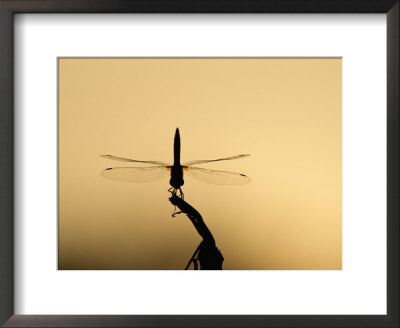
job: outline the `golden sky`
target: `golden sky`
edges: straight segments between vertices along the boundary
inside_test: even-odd
[[[108,154],[140,160],[173,161],[173,140],[176,127],[180,129],[182,162],[200,159],[211,159],[240,154],[252,154],[242,159],[204,164],[198,167],[243,173],[252,178],[250,184],[229,186],[207,184],[185,176],[184,198],[201,213],[224,257],[223,268],[237,270],[264,270],[341,269],[342,256],[341,193],[342,184],[341,153],[341,59],[201,58],[60,58],[59,63],[59,269],[142,269],[151,270],[168,269],[179,270],[183,269],[201,240],[186,215],[171,216],[174,209],[168,200],[169,178],[149,183],[132,183],[109,180],[101,176],[101,171],[107,167],[146,166],[107,160],[99,155]]]

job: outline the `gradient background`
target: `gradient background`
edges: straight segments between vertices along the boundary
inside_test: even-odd
[[[102,159],[99,154],[109,154],[141,160],[173,161],[173,139],[176,127],[180,129],[182,162],[199,159],[211,159],[246,153],[252,156],[243,159],[200,165],[205,168],[245,173],[253,180],[248,185],[226,186],[207,184],[187,177],[183,188],[185,199],[201,213],[225,259],[223,269],[289,269],[341,269],[342,256],[341,251],[341,59],[287,59],[247,58],[215,59],[210,58],[142,59],[59,58],[59,250],[58,259],[59,269],[183,269],[201,240],[188,218],[183,214],[172,219],[173,207],[168,200],[169,179],[139,184],[109,180],[100,176],[101,171],[108,167],[131,166],[127,163]]]

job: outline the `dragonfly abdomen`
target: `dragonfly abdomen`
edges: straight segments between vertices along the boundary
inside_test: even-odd
[[[176,166],[180,165],[180,147],[181,149],[180,141],[180,137],[179,130],[177,127],[174,139],[174,167],[176,164]]]

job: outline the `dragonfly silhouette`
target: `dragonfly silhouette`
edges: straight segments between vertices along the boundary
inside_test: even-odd
[[[177,128],[175,133],[174,142],[174,161],[173,165],[159,161],[146,161],[124,158],[111,155],[101,155],[102,157],[117,161],[150,164],[153,166],[139,167],[118,167],[108,168],[102,171],[102,176],[106,178],[114,180],[132,182],[137,183],[155,181],[164,178],[170,174],[170,182],[171,188],[168,190],[175,196],[179,190],[179,196],[183,199],[183,193],[181,187],[184,185],[183,172],[188,175],[200,181],[215,184],[227,185],[244,184],[248,183],[252,180],[247,176],[243,174],[224,171],[210,170],[192,166],[194,165],[220,161],[237,159],[249,156],[248,154],[244,154],[211,160],[196,160],[187,162],[183,164],[180,163],[180,138],[179,129]]]

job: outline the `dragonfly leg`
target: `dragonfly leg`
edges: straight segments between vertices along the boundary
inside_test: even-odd
[[[167,190],[170,192],[171,192],[172,196],[176,196],[182,199],[183,201],[184,195],[182,190],[183,189],[179,188],[172,187]],[[174,211],[172,214],[172,217],[174,217],[179,214],[183,212],[181,211],[177,212],[177,207],[175,204]]]
[[[174,210],[172,214],[172,217],[176,217],[174,216],[178,215],[182,213],[182,211],[177,211],[177,207],[175,204],[174,209]]]
[[[183,211],[178,211],[177,213],[175,208],[173,215],[172,213],[172,217],[176,217],[174,216],[181,214],[182,212]]]
[[[172,195],[175,196],[175,195],[181,198],[182,199],[184,199],[184,194],[181,188],[178,188],[172,187],[168,189],[169,193],[170,191]]]
[[[169,193],[170,191],[173,196],[177,195],[178,195],[178,198],[179,197],[183,199],[183,193],[181,189],[182,188],[176,189],[178,188],[172,187],[168,189]],[[179,190],[179,195],[178,194],[178,190]]]

